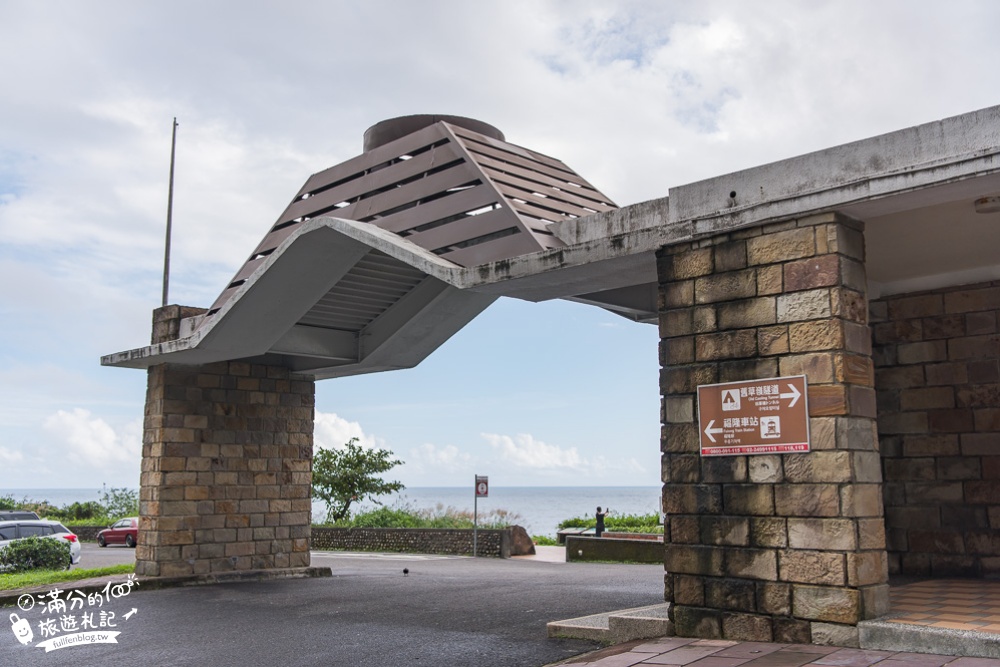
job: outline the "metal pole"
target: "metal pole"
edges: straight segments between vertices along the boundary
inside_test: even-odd
[[[172,209],[174,182],[174,172],[176,140],[178,123],[176,117],[174,117],[172,127],[172,139],[169,178],[166,230],[162,299],[162,306],[166,306],[168,302],[169,277],[172,221]]]
[[[474,487],[474,530],[473,553],[473,557],[477,557],[477,538],[478,516],[478,476],[475,476]]]

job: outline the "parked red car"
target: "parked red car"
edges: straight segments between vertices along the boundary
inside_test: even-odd
[[[123,544],[130,548],[135,548],[137,541],[138,517],[122,518],[116,522],[110,527],[100,531],[97,536],[97,542],[100,547],[104,547],[110,544]]]

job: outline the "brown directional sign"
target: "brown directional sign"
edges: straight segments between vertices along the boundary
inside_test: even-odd
[[[805,375],[698,386],[699,426],[702,456],[716,456],[800,452],[808,452],[810,448],[806,380]]]

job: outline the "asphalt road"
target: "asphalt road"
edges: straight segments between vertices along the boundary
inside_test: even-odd
[[[548,621],[662,602],[663,569],[656,565],[622,565],[396,555],[391,557],[314,554],[313,565],[332,567],[333,578],[216,585],[133,592],[105,604],[100,610],[114,614],[119,643],[69,646],[49,654],[38,648],[38,623],[47,616],[37,608],[24,613],[36,630],[32,648],[19,646],[12,634],[0,633],[0,665],[111,664],[177,666],[205,665],[245,667],[251,665],[380,667],[402,665],[428,665],[494,667],[544,665],[597,647],[585,641],[546,639],[545,625]],[[134,614],[126,620],[123,615],[135,608]],[[124,550],[102,550],[109,554]]]
[[[82,568],[88,569],[135,562],[135,550],[121,545],[110,545],[104,548],[99,547],[96,543],[86,542],[81,542],[82,551],[80,563],[73,566],[72,570]]]

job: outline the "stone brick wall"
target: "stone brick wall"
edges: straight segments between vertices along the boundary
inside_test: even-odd
[[[471,530],[451,529],[343,528],[313,527],[312,532],[312,547],[318,549],[361,551],[396,552],[460,555],[473,555],[473,534]],[[510,558],[512,542],[511,530],[482,529],[477,532],[477,549],[479,556]]]
[[[609,537],[606,532],[601,538],[590,536],[566,535],[566,562],[575,562],[614,561],[621,562],[650,563],[662,563],[664,556],[663,542],[653,539],[635,539],[627,537]]]
[[[884,464],[886,521],[890,572],[926,576],[1000,576],[1000,332],[1000,281],[880,299],[871,304],[879,414],[878,425]]]
[[[195,366],[163,364],[149,368],[140,483],[140,538],[136,553],[136,573],[149,576],[196,575],[224,571],[308,566],[311,516],[311,471],[314,397],[314,379],[295,374],[280,366],[234,362],[224,362]],[[169,306],[154,311],[154,343],[174,337],[181,317],[197,314],[198,310]]]
[[[660,286],[662,472],[664,484],[666,599],[673,602],[674,624],[679,635],[747,640],[857,644],[856,622],[886,613],[889,605],[870,333],[868,329],[863,226],[832,214],[726,234],[663,249],[657,254]],[[807,375],[812,449],[811,453],[704,458],[700,457],[696,391],[697,385],[790,375]]]

